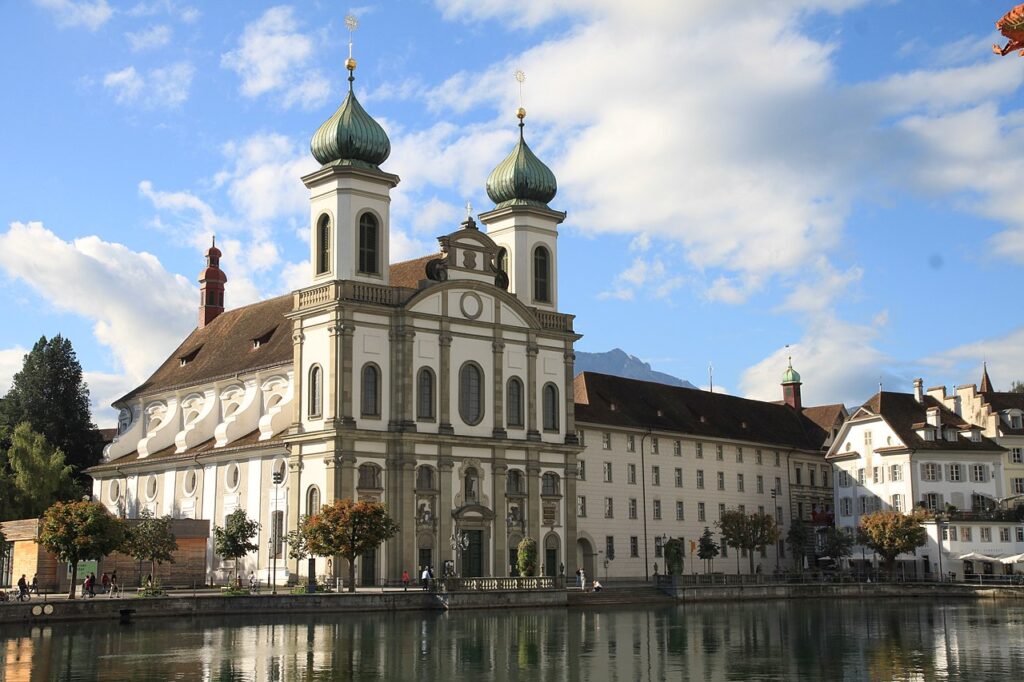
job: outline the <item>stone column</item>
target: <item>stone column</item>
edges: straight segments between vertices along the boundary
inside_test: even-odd
[[[291,454],[288,459],[289,480],[288,491],[288,508],[287,531],[294,531],[298,530],[298,520],[301,508],[302,468],[302,458],[300,454]],[[294,559],[294,570],[297,576],[300,572],[299,559]],[[287,551],[285,551],[282,564],[287,562]]]
[[[505,345],[502,339],[500,330],[495,331],[496,338],[492,344],[493,386],[493,438],[507,438],[507,433],[504,426],[504,351]]]
[[[504,449],[495,448],[492,467],[493,471],[493,491],[492,495],[495,518],[493,523],[494,553],[492,564],[492,575],[502,577],[508,576],[508,528],[506,520],[507,508],[505,495],[506,491],[506,479],[507,465],[504,460]]]
[[[578,523],[577,519],[576,494],[578,470],[576,460],[576,455],[570,454],[565,457],[567,461],[563,477],[564,485],[563,493],[564,535],[563,562],[565,566],[565,576],[572,576],[579,567],[576,563],[576,548]]]
[[[578,444],[578,438],[575,427],[574,402],[574,367],[575,355],[573,351],[573,343],[571,339],[567,339],[565,344],[564,361],[564,399],[565,417],[564,421],[565,427],[565,442],[569,444]]]
[[[406,452],[401,465],[401,514],[399,523],[402,530],[400,537],[401,542],[398,577],[403,569],[409,571],[411,580],[415,582],[419,577],[416,570],[417,566],[416,523],[415,471],[416,463],[412,452]]]
[[[345,438],[342,442],[342,450],[339,454],[338,458],[341,463],[340,488],[338,495],[339,500],[346,498],[356,501],[356,496],[355,479],[356,473],[355,469],[356,459],[354,452],[352,450],[354,443]]]
[[[413,432],[417,430],[415,418],[415,387],[416,383],[415,342],[416,332],[410,321],[404,327],[401,337],[403,360],[402,371],[400,377],[400,402],[403,408],[402,413],[403,430]]]
[[[351,427],[355,425],[353,414],[353,380],[354,348],[354,335],[355,327],[352,321],[350,312],[346,310],[343,313],[344,320],[341,326],[341,361],[338,370],[340,374],[341,403],[340,418],[342,425]]]
[[[539,441],[541,437],[537,427],[537,358],[539,349],[534,335],[530,333],[526,348],[528,369],[527,374],[526,400],[527,420],[527,440]]]
[[[403,542],[402,522],[406,517],[404,513],[406,502],[402,487],[403,479],[402,475],[401,446],[395,443],[388,443],[388,451],[385,461],[385,479],[384,502],[388,507],[393,517],[399,519],[400,530],[399,535],[382,545],[387,559],[383,562],[386,580],[401,578],[402,547]]]
[[[328,328],[329,340],[329,360],[324,369],[326,384],[326,402],[324,415],[325,425],[331,425],[338,415],[339,395],[339,381],[340,333],[341,322],[336,318]]]
[[[301,429],[302,417],[302,412],[304,404],[304,394],[303,390],[304,382],[303,356],[302,355],[304,336],[301,330],[302,320],[294,320],[293,325],[293,332],[292,336],[293,346],[293,364],[294,368],[293,387],[294,396],[293,403],[293,429]]]
[[[539,556],[543,554],[542,544],[543,540],[540,536],[540,524],[542,517],[540,494],[541,485],[540,476],[539,451],[530,448],[527,452],[526,479],[528,498],[527,525],[529,536],[538,541]]]
[[[451,363],[451,350],[452,336],[448,331],[448,326],[446,322],[442,322],[442,330],[439,336],[440,351],[438,381],[439,397],[439,433],[450,435],[454,434],[450,416],[451,406],[451,390],[453,382],[458,380],[452,378]]]
[[[434,568],[436,576],[440,577],[440,567],[444,560],[454,558],[449,542],[453,527],[453,483],[452,479],[454,462],[451,458],[451,446],[441,446],[438,463],[439,495],[436,512],[438,521],[439,533],[436,545],[437,549]]]

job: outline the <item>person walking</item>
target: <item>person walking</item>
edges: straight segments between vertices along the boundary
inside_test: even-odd
[[[408,591],[409,581],[410,583],[410,578],[409,574],[407,570],[403,570],[402,576],[402,580],[404,591]]]
[[[117,579],[116,571],[114,571],[110,577],[110,582],[108,594],[108,598],[113,598],[119,595],[120,588],[118,584]]]
[[[34,574],[31,584],[30,589],[31,593],[32,592],[37,596],[39,596],[39,592],[38,581],[37,575]]]
[[[585,571],[581,568],[579,572],[580,587],[582,591],[586,592],[586,578]]]
[[[31,598],[28,591],[28,585],[25,574],[22,574],[20,578],[17,583],[18,591],[18,600],[23,602]]]
[[[430,577],[428,567],[424,565],[421,575],[421,589],[426,592],[428,588],[429,578]]]
[[[106,572],[102,572],[101,581],[102,592],[105,594],[109,594],[110,584],[110,580],[109,576]]]
[[[581,569],[577,569],[575,573],[576,581],[576,587],[580,589],[581,581]]]

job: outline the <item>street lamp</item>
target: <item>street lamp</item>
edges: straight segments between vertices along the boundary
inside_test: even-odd
[[[276,595],[276,562],[280,544],[280,539],[278,535],[279,530],[277,520],[277,493],[275,489],[274,496],[274,508],[272,516],[273,522],[271,527],[270,540],[270,552],[272,564],[271,574],[272,572],[272,595]],[[284,476],[283,471],[274,470],[272,474],[272,481],[275,486],[281,485]]]
[[[454,529],[449,539],[451,548],[455,552],[456,562],[456,570],[460,564],[460,556],[461,552],[468,548],[470,543],[468,535],[463,531],[458,529]]]

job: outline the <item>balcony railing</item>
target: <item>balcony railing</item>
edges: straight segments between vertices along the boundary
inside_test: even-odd
[[[552,590],[559,588],[560,578],[544,576],[536,577],[485,577],[463,578],[452,577],[437,579],[435,583],[436,590],[444,592],[477,591],[521,591]]]

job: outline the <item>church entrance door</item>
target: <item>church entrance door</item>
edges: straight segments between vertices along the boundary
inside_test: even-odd
[[[376,584],[375,575],[376,577],[376,550],[370,550],[361,557],[360,562],[360,584],[363,586],[372,586]]]
[[[483,531],[479,530],[469,530],[464,532],[469,541],[468,545],[462,554],[462,577],[481,577],[483,573]]]

